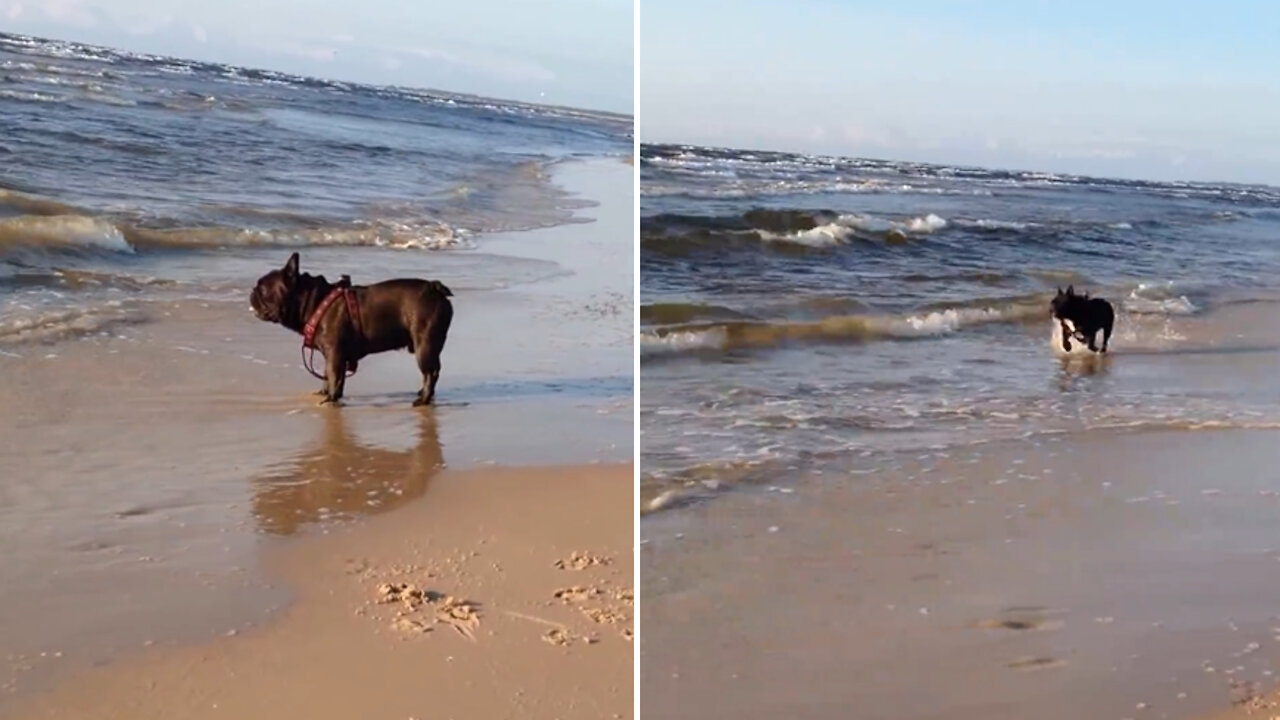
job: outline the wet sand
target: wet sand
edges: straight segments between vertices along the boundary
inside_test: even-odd
[[[322,537],[278,547],[267,554],[266,566],[297,590],[298,601],[270,626],[193,647],[152,653],[80,676],[57,691],[18,704],[8,717],[144,718],[283,717],[335,718],[372,717],[416,718],[439,717],[623,718],[632,716],[632,539],[630,527],[631,465],[588,468],[498,469],[444,472],[432,479],[429,497],[377,522],[335,530]],[[371,469],[390,475],[402,470],[392,462]]]
[[[326,539],[346,522],[433,501],[439,479],[473,467],[610,466],[631,459],[630,267],[600,271],[602,261],[631,246],[631,170],[612,160],[561,165],[554,177],[568,192],[600,203],[577,212],[584,223],[481,239],[476,254],[371,252],[358,278],[399,270],[449,281],[449,266],[485,262],[485,253],[533,258],[556,271],[487,288],[455,288],[456,317],[446,350],[437,408],[419,412],[408,407],[420,381],[410,355],[390,353],[368,358],[347,384],[346,406],[339,411],[314,406],[317,383],[300,368],[297,335],[254,319],[245,300],[221,303],[195,299],[145,303],[145,321],[74,339],[10,346],[0,360],[0,461],[7,469],[0,490],[0,713],[55,687],[71,699],[85,669],[199,644],[289,618],[308,603],[308,589],[262,557]],[[621,477],[622,491],[600,490],[616,508],[608,518],[630,542],[630,481]],[[548,480],[540,490],[572,514],[598,499]],[[330,253],[303,251],[303,268],[333,275],[350,269],[327,265]],[[487,519],[464,512],[451,520],[474,533]],[[529,546],[558,552],[556,531]],[[513,590],[483,600],[499,604],[524,597]],[[460,533],[458,544],[481,539]],[[241,278],[247,292],[256,276]],[[476,501],[475,512],[495,510]]]
[[[1058,718],[1193,717],[1228,706],[1237,682],[1269,683],[1280,656],[1280,613],[1272,600],[1280,590],[1280,545],[1273,530],[1280,505],[1273,474],[1274,431],[1184,431],[1153,433],[1101,433],[928,453],[862,476],[816,478],[809,488],[792,492],[754,490],[646,519],[642,532],[642,696],[645,718],[806,718],[864,718]]]
[[[740,485],[704,501],[648,514],[642,523],[642,701],[645,718],[954,719],[1201,718],[1236,707],[1227,718],[1277,714],[1266,706],[1280,671],[1280,543],[1275,532],[1280,512],[1280,487],[1275,480],[1276,425],[1235,420],[1218,423],[1154,422],[1138,426],[1045,434],[987,444],[879,455],[849,462],[845,470]],[[1119,352],[1102,362],[1063,362],[1057,381],[1065,392],[1106,393],[1115,373],[1142,373],[1153,389],[1172,381],[1238,395],[1244,386],[1255,403],[1276,398],[1277,322],[1269,306],[1252,304],[1221,309],[1205,322],[1183,328],[1190,344],[1172,353]]]

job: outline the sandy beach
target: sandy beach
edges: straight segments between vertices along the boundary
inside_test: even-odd
[[[646,520],[641,558],[644,591],[642,689],[646,717],[846,717],[853,706],[860,718],[1200,717],[1271,685],[1280,651],[1274,631],[1280,618],[1270,600],[1280,588],[1279,551],[1272,532],[1280,498],[1270,484],[1273,431],[1169,431],[1048,440],[905,458],[892,470],[824,480],[819,488],[798,493],[752,491]],[[1216,458],[1231,458],[1231,473],[1213,472]]]
[[[244,292],[225,301],[167,296],[143,303],[130,322],[5,347],[0,384],[0,459],[11,470],[0,487],[0,717],[198,717],[218,704],[247,716],[303,713],[313,717],[452,716],[626,717],[631,707],[630,587],[632,410],[630,264],[617,261],[631,246],[631,168],[613,159],[557,165],[554,177],[577,221],[543,230],[479,237],[473,251],[430,253],[366,250],[355,268],[349,251],[304,250],[303,269],[365,281],[402,274],[439,278],[454,287],[456,311],[436,408],[418,413],[408,406],[418,379],[410,356],[394,352],[362,361],[341,410],[315,407],[314,382],[300,367],[297,336],[250,315],[246,297],[267,253],[224,253],[223,282]],[[423,593],[381,604],[383,583],[411,583]],[[314,691],[316,687],[343,688],[341,703]],[[248,705],[268,687],[274,706]],[[552,629],[563,633],[564,645],[543,640]],[[555,591],[580,586],[589,590],[559,598]]]
[[[1270,684],[1280,656],[1275,630],[1280,617],[1270,599],[1280,588],[1280,549],[1272,533],[1280,499],[1270,484],[1273,431],[1185,431],[1100,435],[1060,441],[1029,442],[903,459],[899,466],[863,477],[827,478],[818,489],[801,493],[751,492],[646,521],[642,551],[644,707],[645,717],[835,717],[886,718],[1192,718],[1216,711]],[[1231,458],[1231,472],[1212,472],[1216,458]]]
[[[192,647],[152,653],[80,676],[62,688],[16,707],[7,717],[147,718],[282,717],[342,718],[361,717],[471,717],[616,718],[631,717],[631,618],[633,605],[631,535],[626,510],[630,503],[630,464],[588,468],[500,469],[447,472],[433,478],[426,498],[379,521],[333,531],[319,538],[280,546],[267,553],[266,567],[298,593],[294,605],[270,625]],[[369,471],[393,476],[402,468],[374,463]]]

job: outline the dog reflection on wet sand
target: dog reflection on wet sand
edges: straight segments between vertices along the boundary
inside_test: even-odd
[[[317,443],[283,466],[254,479],[253,511],[262,531],[288,536],[310,523],[390,510],[424,494],[430,479],[444,466],[435,414],[427,412],[419,415],[419,433],[416,445],[406,452],[361,445],[348,426],[343,413],[322,413],[323,434]]]

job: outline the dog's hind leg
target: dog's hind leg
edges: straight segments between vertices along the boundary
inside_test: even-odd
[[[1097,353],[1099,350],[1096,343],[1097,333],[1099,331],[1095,328],[1087,335],[1087,345],[1090,351]]]
[[[440,357],[446,342],[448,330],[451,323],[452,309],[447,304],[438,314],[425,324],[417,335],[415,355],[423,378],[423,384],[413,403],[414,407],[428,405],[434,401],[434,397],[441,370],[441,362]]]
[[[423,379],[422,386],[413,403],[415,407],[432,404],[434,398],[435,390],[439,377],[441,369],[440,352],[430,340],[420,343],[415,354]]]
[[[1109,321],[1103,326],[1103,342],[1101,352],[1106,353],[1108,348],[1109,340],[1112,334],[1113,328],[1113,322]]]

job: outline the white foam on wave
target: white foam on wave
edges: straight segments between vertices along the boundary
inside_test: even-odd
[[[1149,299],[1131,295],[1124,300],[1123,307],[1128,312],[1138,314],[1191,315],[1199,310],[1186,296],[1180,296],[1176,298],[1158,299]]]
[[[0,100],[12,100],[22,102],[47,103],[65,103],[67,98],[57,95],[28,91],[6,90],[0,90]]]
[[[994,219],[976,219],[972,220],[955,220],[954,223],[960,227],[988,230],[1024,230],[1037,225],[1036,223],[1032,223]]]
[[[286,230],[266,230],[211,228],[184,228],[161,231],[136,230],[134,237],[139,246],[184,247],[379,247],[409,250],[446,250],[468,245],[469,234],[446,225],[434,223],[405,223],[378,221],[370,224],[354,227]]]
[[[927,235],[947,227],[947,220],[935,214],[930,213],[924,216],[911,218],[904,221],[896,221],[859,214],[842,214],[834,221],[806,230],[787,233],[778,233],[767,231],[757,231],[761,238],[767,241],[792,243],[814,247],[828,247],[844,243],[857,231],[875,234],[886,234],[895,230],[910,235]]]
[[[1130,313],[1137,314],[1194,315],[1199,309],[1183,294],[1177,294],[1171,281],[1163,283],[1141,283],[1123,300],[1123,309]]]
[[[0,219],[0,249],[12,247],[28,247],[95,248],[117,252],[132,253],[133,249],[126,240],[122,232],[114,224],[102,219],[78,215],[60,215],[42,216],[27,215],[12,218]]]
[[[726,336],[723,330],[716,328],[699,330],[676,331],[660,335],[652,332],[641,332],[640,337],[640,354],[642,358],[677,354],[706,349],[720,349],[724,347]]]
[[[641,196],[652,197],[678,196],[703,199],[719,199],[822,194],[864,194],[868,193],[888,195],[908,194],[942,196],[992,196],[992,191],[985,188],[958,188],[907,183],[889,184],[873,179],[861,180],[817,181],[795,180],[736,180],[705,187],[692,186],[678,183],[646,182],[641,189]],[[690,167],[666,166],[667,172],[677,170],[682,173],[698,176],[737,176],[732,171],[706,170]]]
[[[947,220],[933,213],[923,216],[911,218],[904,221],[897,221],[858,214],[851,214],[841,215],[836,222],[842,225],[872,233],[885,233],[895,230],[908,234],[923,235],[930,234],[947,227]]]
[[[906,229],[910,232],[920,234],[928,234],[947,227],[947,221],[935,214],[930,213],[926,216],[921,218],[914,218],[906,223]]]
[[[853,231],[853,229],[837,222],[821,225],[811,229],[792,233],[777,233],[766,231],[759,231],[760,237],[766,241],[791,243],[813,247],[828,247],[844,243]]]
[[[899,337],[917,337],[950,334],[964,327],[1003,321],[1009,317],[1008,313],[998,308],[973,308],[951,309],[913,315],[888,323],[886,327],[888,334]]]

